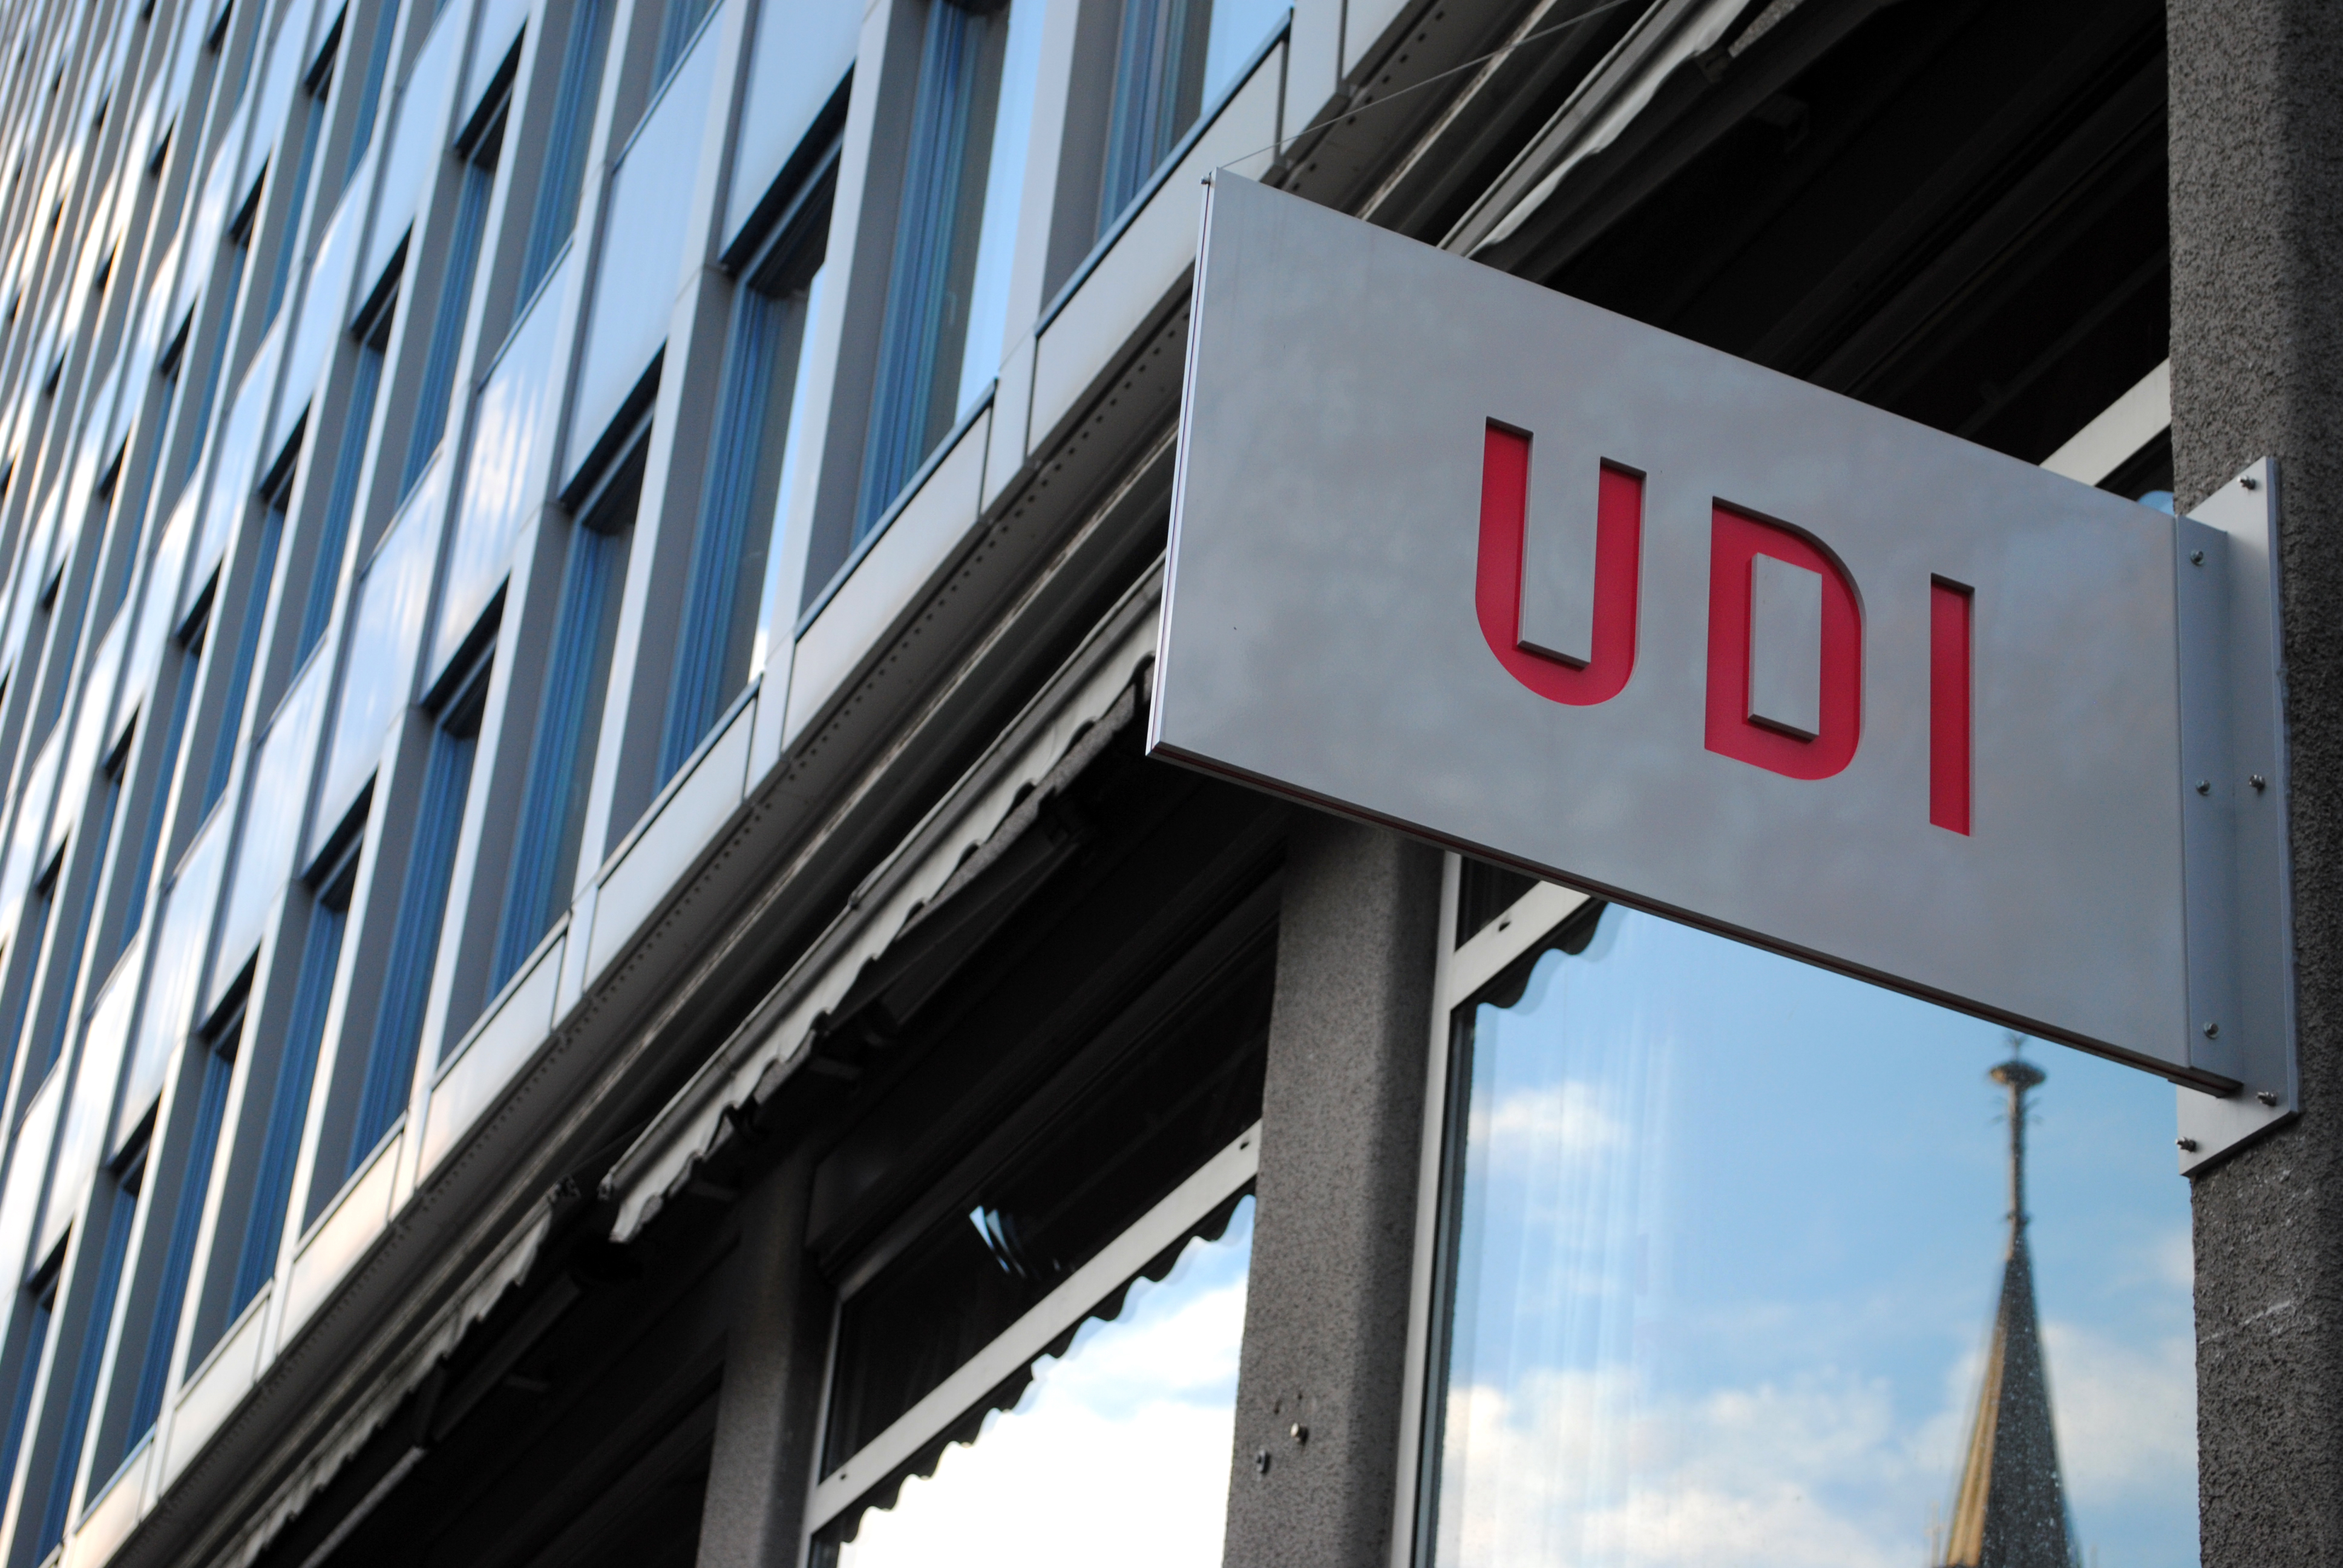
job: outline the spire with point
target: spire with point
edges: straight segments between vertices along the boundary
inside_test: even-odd
[[[2077,1562],[2057,1453],[2048,1385],[2031,1273],[2025,1181],[2026,1097],[2046,1076],[2038,1067],[2016,1056],[1993,1068],[1988,1075],[2009,1091],[2009,1227],[2003,1280],[1971,1432],[1941,1554],[1930,1554],[1937,1568],[2074,1568]]]

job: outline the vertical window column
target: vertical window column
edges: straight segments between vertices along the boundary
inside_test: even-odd
[[[81,1460],[143,1180],[145,1160],[143,1149],[132,1156],[115,1177],[89,1307],[79,1324],[79,1343],[59,1442],[52,1465],[36,1543],[36,1555],[43,1556],[62,1541]]]
[[[227,1313],[230,1322],[239,1315],[274,1275],[288,1209],[298,1150],[313,1089],[316,1068],[338,969],[357,853],[356,838],[321,879],[302,948],[301,964],[275,1080]]]
[[[612,0],[578,0],[570,15],[558,91],[519,278],[518,297],[524,302],[532,297],[566,245],[574,228],[595,111],[607,53]]]
[[[464,329],[470,309],[506,116],[500,107],[484,132],[462,153],[465,161],[453,231],[448,240],[444,274],[400,487],[402,498],[424,474],[445,433]]]
[[[251,575],[233,653],[226,696],[215,737],[198,814],[207,814],[226,789],[237,752],[253,669],[273,588],[285,518],[294,478],[290,464],[265,498]]]
[[[853,535],[856,542],[870,532],[955,419],[961,359],[985,205],[984,189],[1009,22],[1006,13],[989,15],[950,0],[930,0],[915,94]]]
[[[130,1447],[140,1442],[159,1418],[192,1271],[203,1210],[206,1201],[241,1030],[241,1017],[212,1040],[196,1043],[201,1060],[190,1068],[196,1100],[180,1171],[171,1228],[154,1294],[152,1311],[138,1342],[143,1347],[127,1430]],[[131,1339],[126,1332],[120,1364],[128,1367]]]
[[[360,323],[354,370],[326,506],[319,523],[319,537],[313,552],[296,654],[296,664],[305,659],[323,637],[332,616],[381,382],[385,350],[396,304],[395,294]]]
[[[144,917],[187,725],[195,701],[208,617],[199,616],[180,638],[175,675],[166,696],[159,680],[156,699],[168,706],[160,716],[150,713],[144,722],[152,723],[158,716],[166,728],[156,760],[136,857],[130,863],[131,877],[124,916],[112,948],[117,955],[135,936]]]
[[[491,995],[501,990],[567,905],[575,878],[639,483],[640,458],[631,458],[607,501],[590,509],[570,534],[569,551],[518,824],[517,843],[487,990]]]
[[[447,703],[433,733],[386,970],[383,993],[369,1049],[345,1176],[355,1173],[405,1111],[410,1091],[438,949],[458,841],[477,749],[478,729],[494,649],[484,651]]]
[[[738,293],[700,517],[694,539],[657,775],[662,786],[700,744],[749,678],[800,351],[813,284],[805,270],[820,257],[827,232],[826,187],[807,203],[819,209],[791,226]]]

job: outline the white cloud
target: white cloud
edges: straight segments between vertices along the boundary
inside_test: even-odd
[[[2123,1342],[2083,1326],[2052,1320],[2043,1329],[2062,1465],[2070,1493],[2078,1506],[2103,1505],[2129,1499],[2194,1494],[2196,1483],[2194,1348],[2185,1335],[2143,1344]]]
[[[1556,1160],[1580,1161],[1626,1144],[1628,1129],[1606,1110],[1594,1085],[1567,1079],[1555,1083],[1512,1090],[1500,1096],[1493,1106],[1475,1106],[1471,1114],[1469,1142],[1478,1156],[1501,1168]]]
[[[840,1568],[1093,1568],[1103,1560],[1123,1568],[1211,1568],[1220,1563],[1232,1451],[1235,1374],[1243,1319],[1249,1234],[1232,1225],[1231,1237],[1217,1244],[1193,1242],[1172,1276],[1159,1285],[1137,1285],[1116,1322],[1086,1323],[1062,1360],[1043,1360],[1016,1409],[989,1415],[975,1444],[947,1448],[932,1476],[907,1481],[893,1509],[864,1514],[858,1537],[840,1551]]]
[[[1937,1490],[1931,1468],[1897,1432],[1885,1383],[1833,1375],[1715,1391],[1692,1400],[1650,1395],[1624,1369],[1599,1372],[1544,1372],[1524,1380],[1515,1395],[1479,1386],[1452,1395],[1451,1423],[1465,1428],[1462,1453],[1452,1446],[1443,1477],[1442,1561],[1457,1568],[1547,1568],[1557,1563],[1613,1568],[1907,1568],[1925,1543],[1926,1500]]]

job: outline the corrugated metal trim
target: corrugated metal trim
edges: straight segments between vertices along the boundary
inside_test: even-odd
[[[456,1349],[468,1331],[492,1312],[506,1292],[527,1277],[550,1229],[553,1200],[548,1196],[465,1282],[405,1354],[294,1475],[277,1491],[272,1503],[217,1561],[233,1568],[247,1568],[390,1419],[402,1402]]]
[[[630,1241],[727,1136],[731,1112],[767,1099],[808,1060],[818,1029],[870,967],[922,920],[970,886],[1038,820],[1043,806],[1139,714],[1155,651],[1159,590],[1152,578],[1091,638],[911,834],[863,881],[840,916],[646,1129],[607,1174],[600,1191],[618,1203],[613,1239]]]

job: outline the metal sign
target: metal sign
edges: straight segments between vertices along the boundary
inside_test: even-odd
[[[2159,1071],[2212,1107],[2197,1158],[2286,1113],[2293,1102],[2279,730],[2269,552],[2275,496],[2266,465],[2208,503],[2202,521],[2171,517],[1225,174],[1211,186],[1196,285],[1151,750]]]

